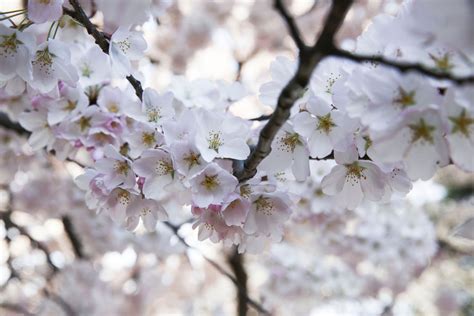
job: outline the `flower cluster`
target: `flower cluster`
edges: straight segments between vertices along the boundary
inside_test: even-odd
[[[293,107],[291,116],[274,139],[271,152],[258,167],[258,173],[243,183],[235,176],[256,143],[260,123],[253,124],[233,114],[231,106],[248,94],[242,84],[200,79],[191,81],[177,76],[167,88],[158,90],[150,87],[132,90],[126,80],[143,77],[139,65],[148,45],[141,31],[151,7],[149,0],[114,6],[109,0],[97,1],[98,9],[104,13],[103,25],[109,45],[99,47],[80,25],[63,13],[72,9],[59,1],[29,1],[28,18],[35,24],[10,27],[0,23],[0,100],[8,114],[30,132],[29,143],[33,150],[47,149],[61,159],[77,160],[84,157],[88,167],[76,182],[86,193],[88,207],[109,215],[114,221],[132,231],[142,223],[148,231],[154,230],[158,221],[171,219],[184,207],[190,207],[199,238],[239,246],[241,250],[257,248],[268,240],[281,240],[283,225],[290,217],[296,203],[311,203],[321,196],[339,210],[354,210],[367,201],[385,203],[410,191],[413,181],[430,179],[437,169],[452,163],[469,172],[474,171],[474,87],[460,87],[441,80],[432,80],[415,73],[403,74],[378,64],[356,64],[333,57],[325,58],[313,73],[309,86]],[[453,36],[437,24],[427,23],[419,32],[413,32],[415,20],[433,21],[438,13],[422,1],[407,4],[397,17],[380,15],[354,44],[356,53],[381,54],[396,60],[417,60],[441,73],[472,74],[473,47],[466,43],[464,33],[469,31],[469,21],[460,23],[460,36]],[[260,88],[261,102],[274,107],[279,94],[296,70],[296,63],[281,56],[271,66],[272,80]],[[310,160],[335,159],[335,164],[320,177],[316,187],[302,188],[290,184],[307,181],[311,174]],[[448,21],[465,15],[453,8],[446,14]],[[80,1],[86,12],[92,10],[89,1]],[[398,30],[387,35],[386,28]],[[50,25],[48,35],[44,29],[44,25]],[[113,10],[125,6],[131,10]]]

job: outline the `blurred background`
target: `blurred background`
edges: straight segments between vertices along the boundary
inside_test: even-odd
[[[364,205],[352,213],[332,211],[330,198],[323,196],[319,187],[321,178],[332,166],[331,162],[312,162],[312,181],[293,189],[309,198],[300,201],[287,225],[284,241],[268,246],[264,253],[237,255],[234,249],[206,241],[198,242],[189,209],[178,210],[180,221],[173,223],[177,229],[160,223],[155,233],[146,233],[144,229],[131,233],[113,223],[105,214],[96,214],[85,206],[83,193],[73,184],[73,178],[82,172],[82,166],[72,162],[62,162],[47,154],[32,152],[22,135],[0,128],[0,315],[234,315],[247,306],[249,315],[259,314],[246,299],[251,298],[273,315],[455,315],[474,316],[474,175],[464,173],[453,166],[441,169],[432,181],[416,183],[407,198],[387,204]],[[188,81],[202,78],[227,81],[240,80],[248,90],[248,96],[231,107],[234,113],[245,118],[252,118],[272,111],[257,100],[259,86],[270,79],[269,66],[276,56],[284,55],[294,59],[296,50],[281,18],[268,0],[187,0],[165,1],[154,1],[154,17],[142,27],[148,42],[147,58],[140,61],[141,81],[160,90],[173,83],[173,75],[184,75]],[[361,0],[350,11],[338,37],[341,46],[351,49],[356,38],[378,13],[397,14],[401,1]],[[313,41],[321,28],[330,1],[294,0],[285,2],[309,43]],[[22,1],[0,1],[0,12],[21,8]],[[232,279],[247,285],[244,295],[240,295]],[[102,25],[102,15],[94,16],[95,24]]]

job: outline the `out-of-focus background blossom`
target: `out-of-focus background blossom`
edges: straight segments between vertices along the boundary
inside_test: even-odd
[[[132,234],[114,223],[106,216],[89,211],[84,203],[83,194],[72,181],[82,168],[73,162],[62,163],[45,154],[33,153],[23,138],[11,132],[0,129],[0,315],[158,315],[175,314],[198,315],[230,315],[235,313],[237,303],[235,285],[211,264],[208,259],[232,273],[228,262],[233,255],[233,250],[208,242],[199,242],[190,222],[184,215],[178,233],[191,246],[187,248],[167,225],[159,224],[157,232],[147,233],[144,229]],[[307,192],[308,199],[300,201],[286,228],[284,241],[270,246],[263,254],[244,256],[250,295],[275,315],[474,315],[474,177],[451,166],[440,170],[434,180],[415,183],[407,199],[390,204],[364,205],[352,212],[337,212],[331,209],[331,199],[322,195],[318,175],[326,173],[331,163],[313,162],[313,180],[295,189]],[[278,55],[294,56],[295,47],[288,35],[282,20],[268,0],[184,1],[154,0],[155,19],[142,26],[149,45],[148,58],[139,61],[145,85],[160,88],[174,83],[175,93],[191,93],[189,81],[201,78],[230,81],[240,79],[250,94],[231,109],[243,117],[251,118],[272,111],[257,101],[258,88],[269,79],[269,64]],[[370,25],[372,16],[380,13],[395,14],[400,8],[400,1],[380,0],[360,0],[352,8],[338,37],[342,47],[351,48],[356,37]],[[293,0],[286,2],[308,41],[313,41],[320,29],[330,1]],[[0,10],[17,9],[21,1],[1,1]],[[104,23],[99,16],[93,21],[99,25]],[[175,74],[185,76],[180,80],[172,79]],[[250,308],[250,316],[257,313]]]

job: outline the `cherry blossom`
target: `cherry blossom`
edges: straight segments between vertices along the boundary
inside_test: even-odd
[[[28,2],[28,18],[32,21],[36,23],[42,23],[50,21],[56,21],[62,16],[63,10],[62,11],[63,0],[33,0]]]
[[[218,204],[234,191],[238,183],[237,179],[235,177],[215,163],[211,163],[198,174],[190,180],[191,185],[192,197],[194,204],[199,207],[206,207],[212,204]]]
[[[345,153],[337,152],[335,154],[336,162],[339,164],[333,168],[330,173],[323,178],[321,183],[323,192],[329,195],[336,195],[336,204],[342,207],[345,207],[351,210],[355,209],[362,201],[365,198],[372,201],[380,201],[382,198],[386,189],[387,181],[385,175],[377,165],[369,161],[358,160],[355,149]]]
[[[259,167],[260,169],[272,174],[283,171],[291,166],[292,171],[295,177],[299,181],[303,181],[309,176],[309,154],[305,144],[306,142],[302,136],[293,130],[293,127],[288,124],[283,127],[275,139],[272,152],[262,162]]]
[[[142,177],[145,179],[143,187],[143,192],[146,198],[159,200],[166,194],[166,190],[176,179],[176,174],[173,162],[169,153],[162,149],[149,149],[144,151],[140,158],[133,162],[133,170],[137,175]]]

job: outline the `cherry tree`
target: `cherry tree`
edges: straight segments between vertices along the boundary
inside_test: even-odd
[[[31,0],[0,12],[0,182],[2,187],[5,263],[8,272],[5,297],[15,299],[19,304],[0,300],[0,308],[22,314],[119,315],[160,313],[153,305],[155,295],[165,295],[167,281],[158,281],[166,272],[185,282],[194,275],[189,271],[172,271],[162,263],[187,255],[192,265],[195,256],[236,285],[238,315],[245,315],[250,307],[261,314],[313,314],[376,315],[407,315],[395,298],[406,292],[410,282],[419,277],[441,250],[462,252],[466,249],[440,239],[425,204],[413,205],[418,186],[435,185],[431,179],[445,170],[471,177],[474,170],[474,7],[469,0],[444,1],[440,0],[379,1],[380,8],[371,8],[370,1],[307,1],[201,2],[140,0],[134,1],[90,0]],[[22,236],[45,257],[46,271],[17,272],[12,254],[17,236]],[[249,294],[247,279],[252,278],[254,262],[244,263],[244,253],[257,254],[269,271],[258,300]],[[455,234],[472,241],[472,201],[463,201],[464,214]],[[126,262],[117,278],[97,269],[98,261],[105,267],[113,252]],[[211,243],[225,257],[231,272],[204,250]],[[55,246],[35,237],[34,222],[40,222],[48,240],[59,240]],[[205,76],[211,68],[230,69],[231,76]],[[26,304],[33,293],[47,300],[42,304]],[[251,70],[265,64],[265,79],[259,78]],[[211,43],[216,43],[217,54],[201,57]],[[31,288],[18,294],[12,279]],[[59,227],[64,239],[46,228],[49,219],[51,227]],[[200,313],[199,307],[190,304],[187,313]],[[463,297],[455,306],[470,306]],[[284,299],[292,299],[292,304],[277,306]],[[177,312],[168,306],[160,311]],[[448,294],[439,297],[454,300]],[[326,297],[335,297],[326,305]]]

